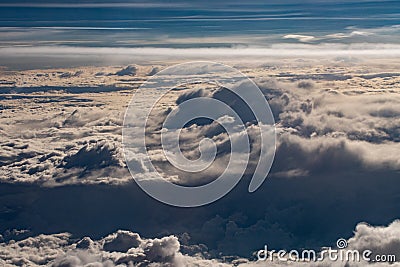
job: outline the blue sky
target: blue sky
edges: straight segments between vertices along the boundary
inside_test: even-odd
[[[306,1],[268,1],[256,0],[248,1],[178,1],[144,1],[26,1],[18,0],[16,1],[1,1],[0,6],[0,46],[31,45],[56,45],[134,47],[148,46],[153,47],[229,47],[238,45],[251,46],[264,46],[273,43],[321,43],[325,42],[354,43],[400,43],[398,38],[400,19],[400,1],[330,1]]]

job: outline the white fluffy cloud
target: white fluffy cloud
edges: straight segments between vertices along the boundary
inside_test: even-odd
[[[167,236],[160,238],[148,239],[140,237],[137,233],[123,230],[118,231],[98,240],[92,240],[88,236],[76,242],[68,233],[45,235],[31,237],[18,241],[11,240],[0,244],[0,263],[7,266],[51,266],[55,267],[68,266],[78,267],[83,266],[163,266],[173,267],[196,266],[202,267],[211,266],[229,267],[234,266],[246,267],[259,266],[290,266],[294,265],[307,267],[322,266],[347,266],[351,267],[366,266],[398,266],[399,262],[381,263],[365,262],[361,258],[361,262],[353,261],[346,262],[340,261],[332,261],[327,258],[321,262],[302,262],[280,261],[277,257],[272,261],[258,261],[254,259],[238,258],[214,259],[207,257],[205,252],[193,252],[188,254],[182,251],[190,251],[190,248],[181,243],[176,236]],[[355,249],[361,251],[368,249],[373,252],[371,259],[376,255],[395,255],[399,259],[398,251],[400,240],[398,233],[400,229],[400,221],[396,221],[386,227],[374,227],[361,223],[357,225],[354,236],[348,240],[349,245],[348,249]]]
[[[399,170],[400,164],[397,154],[399,147],[400,99],[393,84],[400,79],[390,64],[382,71],[382,66],[372,67],[370,73],[361,72],[357,67],[344,63],[335,68],[329,63],[324,70],[316,68],[304,73],[298,71],[282,72],[279,65],[273,73],[274,78],[259,78],[267,72],[262,68],[244,69],[250,76],[255,75],[257,83],[268,99],[275,117],[278,136],[277,156],[272,171],[272,175],[283,177],[303,176],[336,169],[354,172],[358,170]],[[130,65],[122,68],[85,68],[81,70],[43,71],[27,71],[25,80],[30,84],[24,90],[38,87],[45,91],[44,83],[50,83],[54,89],[63,84],[65,73],[70,74],[68,80],[72,82],[68,87],[80,86],[82,92],[73,94],[60,91],[47,91],[25,94],[10,95],[4,98],[4,114],[0,119],[5,138],[1,141],[0,164],[1,180],[8,182],[20,182],[39,183],[47,185],[73,183],[122,183],[131,181],[122,153],[121,132],[124,109],[131,96],[124,91],[90,93],[81,85],[113,86],[117,83],[136,82],[157,71],[158,67],[146,67]],[[212,139],[218,146],[218,158],[207,172],[189,176],[172,167],[162,155],[157,137],[148,139],[152,148],[151,157],[168,179],[185,184],[196,184],[211,181],[223,171],[228,161],[230,140],[217,123],[196,121],[193,125],[182,130],[181,137],[184,142],[183,153],[189,157],[195,158],[199,156],[198,144],[204,136]],[[252,122],[254,118],[250,111],[226,90],[211,88],[207,92],[202,88],[166,97],[166,105],[179,104],[188,99],[206,95],[225,101],[234,108],[247,123]],[[247,128],[252,144],[251,166],[256,162],[259,151],[258,127],[250,123]],[[143,161],[143,155],[137,154],[126,157],[135,167],[133,171],[139,176],[145,176],[149,169]],[[166,115],[165,110],[159,110],[149,121],[149,126],[158,129]],[[23,87],[18,75],[14,74],[3,79],[18,78],[13,90],[17,92]],[[132,80],[126,76],[137,75]],[[332,74],[332,68],[338,69]],[[254,170],[249,168],[247,174]],[[100,71],[105,75],[99,76]]]
[[[121,131],[125,107],[132,95],[131,89],[141,83],[156,67],[137,66],[136,75],[111,75],[127,67],[88,68],[75,75],[81,69],[35,70],[18,73],[3,73],[0,122],[0,178],[3,183],[1,202],[0,228],[4,230],[14,227],[31,229],[35,234],[44,233],[48,227],[53,232],[68,231],[81,237],[83,229],[94,235],[107,233],[117,228],[131,229],[125,221],[133,221],[133,225],[150,236],[160,236],[188,232],[197,246],[182,244],[180,252],[176,250],[177,244],[172,237],[149,242],[133,233],[120,233],[98,241],[86,238],[80,242],[62,237],[69,245],[57,247],[59,253],[49,254],[59,262],[74,262],[78,265],[93,264],[120,264],[140,259],[157,264],[174,264],[180,261],[214,267],[218,261],[195,256],[185,256],[190,251],[206,255],[207,248],[210,255],[247,255],[265,241],[277,247],[303,247],[309,244],[322,245],[344,233],[347,238],[351,229],[359,221],[385,223],[398,217],[397,190],[399,163],[399,128],[398,63],[383,61],[375,63],[349,57],[340,57],[331,62],[301,60],[241,68],[243,72],[255,79],[269,101],[277,124],[277,153],[270,177],[255,194],[247,194],[247,179],[223,199],[203,209],[178,211],[154,202],[133,183],[125,163],[121,148]],[[150,138],[154,160],[171,179],[179,183],[207,182],[220,173],[229,154],[229,138],[217,124],[198,121],[183,130],[184,153],[192,157],[198,156],[197,143],[205,136],[213,139],[220,150],[219,159],[207,175],[187,176],[172,169],[165,161],[157,146],[159,140]],[[149,164],[142,161],[143,155],[134,153],[127,157],[139,177],[149,178]],[[195,91],[182,96],[166,97],[165,102],[174,104],[188,98],[205,95],[205,91]],[[165,116],[164,112],[157,112],[150,125],[155,129]],[[375,250],[396,247],[396,241],[386,232],[388,242]],[[360,225],[357,229],[354,239],[363,231],[380,233],[378,229]],[[251,137],[256,136],[259,127],[250,123],[246,125]],[[253,157],[260,147],[257,138],[252,138]],[[240,264],[250,266],[256,264],[240,258]],[[247,122],[251,122],[252,116],[242,109]],[[71,78],[60,78],[63,73],[72,73]],[[396,227],[390,226],[387,231],[396,233]],[[64,208],[68,210],[69,216],[64,215]],[[42,187],[63,185],[57,188]],[[10,261],[15,256],[6,256]],[[330,222],[329,230],[324,226]]]

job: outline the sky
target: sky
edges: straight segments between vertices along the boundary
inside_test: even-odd
[[[0,266],[105,267],[207,267],[312,266],[357,267],[400,267],[400,204],[399,200],[400,146],[400,1],[305,0],[269,1],[254,0],[152,1],[66,0],[44,1],[2,0],[0,7]],[[260,90],[257,100],[267,100],[274,120],[275,136],[275,155],[268,177],[255,192],[249,193],[249,184],[262,154],[261,132],[271,132],[251,112],[255,101],[244,102],[226,88],[213,83],[181,85],[159,99],[161,87],[150,78],[174,64],[198,60],[213,61],[210,66],[178,65],[178,73],[161,76],[167,85],[180,75],[195,72],[201,77],[222,61],[249,77]],[[233,153],[241,164],[247,149],[251,151],[243,177],[234,189],[219,200],[200,207],[181,208],[163,203],[146,194],[133,178],[152,182],[155,174],[159,169],[167,180],[186,187],[207,184],[223,173]],[[397,258],[395,263],[325,261],[318,263],[256,262],[255,253],[266,245],[275,250],[335,248],[339,237],[349,244],[347,249],[371,249],[374,255],[394,254]],[[172,109],[186,115],[181,104],[198,98],[222,102],[239,114],[243,128],[232,136],[221,128],[221,123],[232,124],[240,121],[223,113],[225,109],[215,105],[196,105],[196,111],[217,114],[217,121],[198,119],[185,123],[181,129],[164,127],[163,123]],[[170,163],[160,143],[160,132],[179,133],[182,153],[192,159],[216,150],[215,162],[200,172],[187,173]],[[146,147],[154,166],[150,166],[146,153],[134,145],[143,143],[136,133],[142,133],[143,114],[150,105],[152,109],[146,122]],[[126,109],[131,99],[138,100],[133,111],[126,116]],[[130,128],[132,132],[123,140],[123,129]],[[208,138],[203,150],[198,149],[204,137]],[[231,168],[232,176],[244,170]],[[150,99],[158,100],[153,109]],[[226,80],[230,79],[229,73],[222,73]],[[134,148],[123,150],[126,143]],[[247,135],[250,148],[243,141]],[[137,90],[143,83],[146,90]]]
[[[399,14],[400,8],[399,1],[350,1],[346,0],[336,1],[327,0],[319,1],[263,1],[259,0],[245,1],[94,1],[18,1],[1,1],[0,6],[0,25],[1,29],[0,46],[31,45],[58,45],[104,47],[178,47],[182,48],[196,47],[268,46],[274,43],[371,43],[399,43],[398,35],[400,20]]]

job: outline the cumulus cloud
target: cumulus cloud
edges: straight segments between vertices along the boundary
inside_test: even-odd
[[[103,239],[103,246],[104,250],[112,252],[112,251],[125,252],[126,252],[131,248],[135,247],[135,248],[139,246],[142,241],[139,235],[135,233],[132,233],[128,231],[124,231],[120,230],[114,234],[110,235]]]
[[[10,117],[2,117],[5,128],[7,139],[3,139],[0,144],[2,148],[0,157],[1,161],[0,166],[1,179],[6,182],[21,181],[29,183],[51,184],[76,183],[84,183],[89,180],[93,182],[101,182],[114,180],[114,182],[130,179],[124,163],[120,142],[121,138],[122,111],[111,107],[105,109],[98,103],[93,104],[85,99],[68,97],[60,101],[54,112],[49,113],[45,108],[53,105],[51,101],[42,102],[42,109],[33,113],[22,110],[21,113],[27,112],[12,123],[9,123]],[[70,104],[75,100],[83,105],[79,107]],[[9,99],[16,104],[22,99],[15,99]],[[28,100],[25,104],[30,105]],[[13,112],[11,109],[6,112]]]
[[[333,243],[340,236],[349,237],[355,224],[361,221],[384,223],[394,220],[398,214],[399,127],[399,102],[395,64],[385,61],[385,67],[374,65],[355,65],[353,60],[346,61],[338,60],[327,66],[312,67],[315,61],[297,60],[298,70],[292,64],[264,65],[250,68],[242,67],[243,72],[254,78],[270,103],[276,123],[277,133],[277,153],[270,175],[263,186],[253,194],[246,194],[252,166],[246,172],[242,183],[223,199],[204,208],[183,210],[166,207],[151,199],[134,184],[125,164],[121,148],[121,132],[124,109],[131,96],[131,90],[76,90],[75,83],[96,85],[121,83],[125,86],[136,82],[153,70],[138,66],[136,77],[112,75],[95,76],[97,72],[116,73],[122,67],[85,69],[78,77],[73,77],[66,91],[47,91],[43,85],[46,80],[57,88],[67,80],[58,75],[76,70],[49,71],[47,78],[44,70],[24,72],[25,81],[36,86],[32,92],[22,90],[23,79],[15,74],[5,77],[4,81],[15,80],[17,84],[1,96],[0,128],[2,135],[0,154],[1,202],[0,230],[4,231],[9,228],[30,229],[34,234],[68,231],[78,236],[91,236],[80,241],[70,241],[69,245],[76,249],[103,252],[93,258],[76,252],[55,259],[80,265],[110,260],[114,265],[134,261],[179,261],[181,252],[183,259],[211,265],[218,263],[201,257],[189,258],[182,254],[198,253],[216,258],[222,255],[247,256],[266,243],[277,248],[321,246]],[[156,134],[149,137],[149,148],[156,165],[162,169],[172,181],[188,185],[208,182],[218,175],[225,166],[231,141],[241,143],[241,138],[230,140],[218,123],[205,120],[198,120],[187,124],[181,132],[183,152],[189,157],[195,158],[199,155],[198,144],[203,137],[211,138],[217,145],[219,159],[206,175],[190,176],[178,172],[165,162]],[[222,99],[238,110],[245,121],[252,147],[251,160],[256,159],[260,141],[255,137],[260,130],[251,113],[233,96],[221,88],[204,91],[196,89],[185,91],[174,90],[162,104],[149,120],[149,131],[157,132],[170,107],[194,97],[205,96]],[[132,225],[147,236],[167,236],[174,234],[189,233],[191,241],[184,244],[180,241],[181,250],[176,253],[176,243],[173,238],[144,245],[145,239],[130,233],[119,232],[99,241],[99,236],[119,228],[131,229]],[[149,164],[140,153],[132,153],[126,159],[134,164],[135,175],[145,178],[151,176]],[[110,255],[127,254],[132,248],[139,251],[120,259],[118,263]],[[238,264],[251,266],[257,263],[238,258]],[[220,121],[231,121],[230,117],[221,117]],[[64,185],[56,188],[42,188],[46,186]],[[3,233],[4,240],[10,239]]]
[[[349,248],[356,249],[362,251],[368,249],[372,251],[372,257],[375,257],[377,255],[395,255],[397,261],[400,261],[400,242],[399,238],[400,228],[400,221],[396,220],[386,227],[376,227],[363,223],[358,224],[355,230],[354,235],[349,241]]]
[[[128,75],[131,76],[135,76],[137,72],[137,67],[133,65],[130,65],[125,68],[116,72],[115,75],[122,76]]]
[[[177,236],[165,236],[161,238],[142,238],[136,233],[124,230],[120,230],[99,240],[93,240],[87,237],[75,242],[68,233],[45,235],[31,237],[18,241],[11,240],[0,244],[0,263],[10,266],[19,266],[23,265],[36,266],[52,266],[56,267],[67,266],[165,266],[173,267],[194,266],[204,267],[209,266],[218,266],[222,267],[237,266],[241,267],[262,266],[290,266],[294,263],[298,266],[349,266],[353,267],[360,266],[398,266],[398,262],[377,263],[367,262],[362,258],[358,261],[333,261],[326,257],[323,261],[315,262],[305,262],[281,261],[274,253],[272,262],[269,258],[265,261],[254,258],[227,257],[223,258],[213,258],[208,256],[206,251],[189,250],[189,246],[195,249],[196,245],[186,246],[184,237],[180,242]],[[357,250],[361,253],[367,249],[373,251],[371,259],[377,255],[395,255],[399,259],[398,250],[400,241],[398,233],[400,223],[396,221],[386,227],[379,226],[375,227],[362,223],[358,224],[353,237],[348,240],[349,246],[342,251]],[[316,251],[318,258],[322,248]]]
[[[156,74],[160,71],[160,68],[158,67],[152,67],[152,70],[151,68],[150,72],[147,73],[147,76],[152,76]]]
[[[56,267],[67,266],[144,266],[168,266],[172,267],[189,266],[210,266],[216,264],[223,265],[216,260],[206,260],[200,255],[185,255],[180,252],[180,243],[177,237],[173,236],[166,236],[161,238],[147,239],[142,239],[138,234],[127,231],[120,230],[115,233],[108,236],[102,239],[94,241],[87,237],[75,242],[68,233],[63,234],[41,235],[17,241],[12,240],[5,243],[0,243],[0,263],[10,266],[19,266],[23,265],[36,266],[52,266]]]
[[[318,175],[335,171],[354,173],[361,171],[394,170],[400,169],[400,163],[397,156],[399,132],[397,110],[400,99],[390,91],[386,92],[370,93],[362,90],[358,93],[348,93],[342,89],[338,94],[324,89],[320,85],[309,79],[294,82],[280,82],[273,79],[259,79],[257,82],[270,104],[275,119],[278,133],[278,140],[276,158],[271,175],[281,177],[288,177],[314,175]],[[219,124],[203,118],[199,118],[188,123],[185,128],[179,131],[183,146],[181,147],[183,154],[190,158],[199,157],[198,145],[203,137],[211,138],[217,145],[217,157],[214,166],[210,168],[208,173],[203,173],[196,175],[181,173],[168,164],[166,158],[162,157],[159,135],[158,132],[149,137],[150,146],[154,151],[153,159],[160,169],[165,171],[167,177],[179,177],[177,182],[197,184],[201,180],[207,182],[218,176],[226,165],[227,159],[223,157],[229,154],[231,141]],[[260,130],[254,123],[255,117],[247,105],[227,89],[221,88],[213,88],[206,93],[203,89],[184,90],[177,98],[176,104],[180,104],[187,100],[199,97],[210,97],[225,102],[236,111],[245,123],[251,140],[251,161],[249,166],[253,166],[257,162],[260,146],[257,135]],[[160,130],[167,113],[163,110],[150,118],[148,127],[156,131]],[[330,80],[335,77],[328,76],[320,79]],[[251,174],[254,169],[248,168],[247,173]],[[334,81],[343,81],[340,77]]]

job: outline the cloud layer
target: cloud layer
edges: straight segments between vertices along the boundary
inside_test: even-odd
[[[12,240],[0,243],[0,263],[7,266],[19,266],[23,265],[36,266],[51,266],[55,267],[68,266],[74,267],[87,266],[164,266],[172,267],[195,266],[203,267],[208,266],[218,266],[222,267],[237,266],[241,267],[262,266],[289,266],[293,264],[300,266],[347,266],[351,267],[362,266],[398,266],[398,262],[380,263],[369,263],[364,260],[344,262],[339,260],[335,262],[328,259],[318,262],[305,263],[301,262],[281,261],[277,258],[267,262],[260,260],[235,257],[220,259],[211,259],[207,253],[207,247],[196,245],[187,245],[187,236],[176,237],[172,235],[159,238],[142,238],[139,234],[124,230],[120,230],[99,240],[93,240],[89,237],[85,237],[79,240],[75,240],[67,233],[33,236],[18,241]],[[400,229],[400,222],[396,221],[385,227],[375,227],[364,224],[357,225],[354,236],[348,240],[349,247],[344,250],[354,249],[361,251],[368,249],[373,252],[371,259],[376,255],[395,255],[399,258],[398,250],[400,241],[397,233]]]
[[[146,236],[163,236],[188,234],[191,238],[188,244],[200,246],[188,250],[203,251],[203,244],[212,258],[221,258],[228,255],[247,257],[266,243],[275,248],[291,248],[318,247],[333,244],[338,237],[350,238],[352,230],[361,220],[376,225],[387,224],[398,217],[399,119],[398,63],[388,60],[374,62],[352,57],[338,57],[328,64],[322,60],[306,59],[250,66],[237,63],[237,67],[257,83],[270,103],[277,125],[277,153],[270,175],[260,190],[252,194],[246,193],[252,165],[240,184],[223,199],[204,208],[183,210],[165,206],[150,198],[134,183],[126,167],[121,145],[121,130],[125,106],[132,96],[132,89],[160,67],[134,65],[135,73],[125,66],[38,70],[18,72],[2,71],[2,83],[0,129],[2,135],[0,155],[1,193],[0,227],[3,232],[13,228],[28,229],[35,235],[67,231],[79,238],[88,235],[94,240],[118,229],[130,229]],[[203,136],[215,139],[220,150],[220,160],[207,176],[187,176],[168,168],[157,149],[157,139],[153,140],[154,157],[170,179],[180,184],[203,183],[213,179],[224,165],[224,156],[229,153],[227,136],[216,123],[197,121],[183,129],[182,137],[186,142],[184,152],[193,157],[197,155],[197,144]],[[162,103],[171,106],[190,98],[207,94],[215,98],[224,96],[224,90],[212,89],[215,91],[175,91],[164,99]],[[135,163],[134,174],[144,178],[151,174],[141,155],[132,154],[127,159]],[[250,135],[255,137],[259,129],[243,109]],[[119,245],[113,244],[105,247],[120,250],[134,243],[121,236]],[[152,126],[156,128],[165,115],[162,110],[156,110]],[[255,156],[258,148],[257,138],[252,138],[252,145]],[[129,75],[114,75],[120,71],[129,69]],[[73,254],[74,262],[87,262]],[[89,247],[91,242],[87,240],[78,246]],[[396,241],[387,246],[394,247]]]

